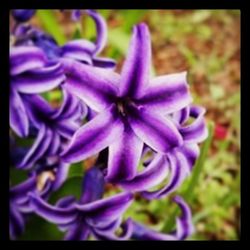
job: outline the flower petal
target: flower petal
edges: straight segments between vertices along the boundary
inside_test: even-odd
[[[109,147],[108,169],[107,172],[106,181],[113,182],[113,183],[121,181],[128,180],[132,179],[136,174],[136,170],[142,153],[143,143],[135,134],[128,124],[127,124],[122,135],[115,140]]]
[[[118,236],[114,233],[116,232],[105,231],[107,230],[94,229],[93,232],[95,236],[98,240],[107,240],[118,241],[118,240],[122,241],[129,240],[133,232],[133,225],[132,220],[128,219],[122,226],[123,232]]]
[[[106,22],[102,16],[100,14],[93,10],[86,10],[87,14],[92,17],[96,25],[96,30],[97,38],[95,44],[96,44],[95,51],[94,53],[97,54],[101,52],[105,46],[107,42],[107,26]]]
[[[168,157],[170,164],[168,165],[170,172],[171,175],[166,186],[163,188],[159,190],[155,191],[145,191],[141,192],[142,196],[145,198],[150,200],[155,199],[159,199],[163,197],[165,197],[169,194],[173,192],[182,184],[184,179],[188,176],[189,172],[186,159],[183,155],[178,152],[174,154],[176,155],[169,154]]]
[[[64,182],[67,178],[70,166],[71,165],[61,162],[60,162],[56,170],[56,174],[55,179],[53,182],[52,189],[53,191],[57,190],[62,186]]]
[[[88,170],[87,170],[85,174],[83,179],[82,190],[82,195],[80,201],[81,204],[83,204],[95,201],[95,200],[99,200],[103,196],[104,190],[104,184],[105,186],[104,178],[102,172],[95,166]]]
[[[66,58],[69,58],[83,62],[87,64],[92,65],[92,55],[94,54],[95,46],[94,44],[87,40],[81,39],[76,39],[78,40],[74,40],[70,41],[63,46],[62,49],[62,56]]]
[[[190,236],[194,231],[194,227],[192,223],[192,217],[190,209],[183,199],[179,196],[175,196],[173,200],[178,204],[181,209],[182,213],[182,215],[178,218],[176,220],[177,227],[175,232],[168,234],[161,233],[146,227],[143,225],[134,221],[133,222],[133,234],[132,238],[138,240],[159,240],[170,241],[183,240]]]
[[[53,89],[59,86],[65,79],[65,77],[63,73],[62,67],[60,63],[55,64],[51,65],[45,67],[33,69],[26,72],[13,77],[12,76],[12,81],[13,87],[17,89],[19,92],[29,94],[33,94],[45,92]]]
[[[140,223],[133,221],[133,231],[132,238],[136,240],[143,240],[150,241],[148,240],[157,241],[170,241],[179,240],[172,235],[166,234],[165,234],[158,232],[147,227]]]
[[[179,196],[175,196],[173,199],[179,206],[182,212],[182,215],[178,218],[176,220],[177,225],[176,236],[179,240],[183,240],[188,237],[195,231],[192,221],[192,216],[191,211],[189,207],[183,199]]]
[[[14,240],[18,236],[24,231],[24,227],[25,225],[24,220],[21,214],[15,207],[15,205],[11,204],[10,205],[10,229],[9,227],[10,233],[10,238]]]
[[[56,204],[56,207],[62,208],[66,208],[73,205],[76,201],[76,198],[73,196],[67,196],[65,197],[64,197],[58,200]]]
[[[31,168],[36,161],[42,157],[47,150],[52,140],[52,131],[43,125],[39,131],[38,135],[34,143],[24,158],[18,166],[18,168],[23,169],[27,169]]]
[[[90,221],[92,221],[92,223],[103,222],[111,222],[120,217],[132,202],[133,198],[133,195],[129,193],[123,193],[111,197],[109,198],[102,199],[88,204],[81,205],[75,204],[76,208]]]
[[[10,199],[13,200],[18,201],[22,200],[27,200],[26,194],[28,193],[26,192],[34,191],[36,188],[36,177],[33,173],[33,175],[26,180],[27,181],[22,182],[22,183],[10,188]]]
[[[190,106],[188,106],[184,108],[173,114],[173,118],[178,124],[182,124],[186,122],[188,120],[190,113]]]
[[[166,178],[168,171],[168,162],[165,158],[165,157],[159,154],[158,154],[147,167],[147,168],[137,175],[134,179],[127,181],[123,181],[119,183],[120,186],[127,191],[133,192],[144,191],[149,189],[157,185]]]
[[[96,57],[92,59],[93,63],[94,66],[97,67],[108,69],[112,69],[115,68],[116,64],[116,61],[112,59],[108,58],[102,58],[104,57],[100,58]]]
[[[73,119],[74,116],[75,118],[75,114],[79,112],[79,106],[84,105],[85,107],[85,104],[83,103],[76,97],[63,88],[62,87],[63,97],[63,101],[60,107],[51,117],[53,119],[59,120],[66,119]],[[86,114],[81,114],[81,118],[85,118],[84,117]],[[87,108],[86,106],[85,111],[87,113]],[[79,115],[80,117],[80,112]]]
[[[34,94],[34,95],[28,94],[30,95],[22,95],[22,97],[28,116],[34,126],[39,130],[43,123],[44,124],[53,113],[53,110],[49,103],[42,97],[39,95]]]
[[[133,35],[131,40],[127,58],[122,69],[121,78],[120,92],[120,96],[128,96],[135,97],[139,96],[141,91],[143,87],[148,84],[149,80],[149,76],[151,63],[151,44],[150,35],[148,29],[144,23],[134,26],[133,31]]]
[[[190,116],[194,118],[195,118],[194,122],[191,124],[180,128],[179,130],[182,135],[185,142],[192,143],[199,143],[203,141],[207,138],[208,134],[208,132],[205,121],[204,117],[205,111],[205,109],[201,107],[197,106],[192,106],[190,109]]]
[[[89,122],[76,131],[69,145],[66,149],[62,154],[62,160],[68,162],[77,162],[85,159],[99,152],[108,146],[115,141],[118,136],[123,132],[123,125],[116,113],[115,108],[113,105],[105,111],[98,115],[93,119]]]
[[[167,153],[171,149],[175,147],[180,146],[183,142],[182,138],[180,134],[175,126],[169,118],[161,116],[161,115],[153,113],[142,108],[140,110],[131,107],[129,111],[128,118],[131,126],[137,136],[145,143],[150,147],[156,151],[162,153]]]
[[[67,90],[85,102],[89,107],[98,112],[99,112],[110,106],[113,102],[118,91],[117,87],[120,79],[119,75],[111,71],[108,71],[100,68],[94,67],[76,62],[72,60],[63,60],[63,64],[65,68],[67,79],[65,86]]]
[[[86,223],[80,221],[74,224],[70,227],[69,227],[68,231],[63,239],[69,241],[74,241],[87,240],[88,237],[90,233],[90,231]]]
[[[64,138],[69,139],[71,139],[73,135],[76,131],[78,128],[79,130],[80,125],[79,125],[75,122],[69,120],[65,120],[63,121],[57,122],[56,125],[57,132]]]
[[[33,70],[31,69],[39,68],[44,66],[46,62],[46,57],[42,50],[36,47],[32,46],[19,46],[15,47],[11,47],[10,52],[10,72],[11,76],[17,75],[26,71]]]
[[[12,88],[10,88],[10,101],[9,105],[10,119],[10,126],[19,137],[24,137],[28,135],[29,125],[27,114],[22,100],[19,94]]]
[[[189,89],[186,78],[186,72],[182,72],[184,73],[173,74],[162,76],[157,77],[150,81],[150,85],[146,88],[143,96],[137,101],[138,105],[145,105],[147,109],[149,109],[155,112],[160,112],[164,114],[168,114],[179,110],[190,104],[192,100],[191,96],[189,93]]]
[[[38,196],[33,193],[29,194],[30,199],[30,203],[33,208],[35,213],[43,218],[48,221],[57,224],[66,224],[71,222],[74,221],[77,215],[76,210],[74,207],[65,208],[61,208],[50,205],[43,200]]]

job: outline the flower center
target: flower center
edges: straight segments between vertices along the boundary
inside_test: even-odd
[[[126,116],[128,113],[128,107],[131,106],[135,106],[135,103],[128,97],[121,97],[123,98],[118,98],[116,102],[117,107],[118,111],[122,116]]]

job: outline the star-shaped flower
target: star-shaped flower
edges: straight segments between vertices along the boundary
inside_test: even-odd
[[[90,156],[95,154],[109,146],[109,153],[108,166],[106,180],[116,182],[133,179],[136,175],[137,166],[139,162],[144,143],[157,152],[165,154],[174,148],[183,145],[183,137],[169,114],[179,110],[190,104],[192,100],[186,78],[186,73],[173,74],[150,79],[151,49],[150,35],[146,24],[140,24],[134,27],[133,33],[127,57],[120,76],[114,72],[87,66],[73,61],[65,60],[64,65],[67,78],[66,88],[85,102],[91,108],[99,114],[75,133],[68,147],[62,154],[62,160],[69,162],[75,162],[83,160]]]

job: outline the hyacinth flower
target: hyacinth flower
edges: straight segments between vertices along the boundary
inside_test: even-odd
[[[15,10],[11,10],[11,13],[13,17],[16,21],[20,23],[28,21],[33,17],[36,11],[37,10],[31,9],[13,9]]]
[[[154,150],[159,153],[165,154],[174,148],[183,145],[183,138],[174,121],[168,114],[174,113],[189,105],[192,99],[189,93],[189,88],[186,79],[186,73],[181,73],[161,76],[151,79],[149,75],[151,59],[151,45],[149,32],[146,24],[140,24],[134,27],[133,34],[130,44],[128,55],[120,75],[114,72],[101,69],[77,63],[76,61],[65,60],[64,64],[67,81],[64,87],[85,102],[90,108],[99,113],[96,117],[79,129],[74,135],[69,145],[62,154],[63,161],[70,162],[77,162],[95,154],[108,147],[109,151],[108,167],[107,171],[106,180],[115,183],[122,181],[133,179],[137,173],[137,168],[141,155],[144,143]]]
[[[42,217],[46,220],[57,225],[59,229],[66,232],[64,239],[67,240],[87,240],[90,235],[94,236],[96,239],[107,240],[124,240],[129,239],[132,233],[132,221],[128,219],[123,225],[122,222],[122,216],[124,212],[132,202],[133,198],[132,194],[126,193],[122,193],[108,198],[100,199],[103,194],[104,182],[102,173],[98,169],[94,167],[85,174],[83,181],[83,192],[79,201],[76,201],[75,197],[71,196],[63,197],[53,206],[49,204],[36,194],[32,193],[29,194],[30,199],[30,203],[36,214]],[[116,236],[115,231],[121,226],[124,230],[121,236]]]
[[[17,236],[21,235],[24,231],[25,227],[25,223],[26,217],[32,213],[33,211],[32,207],[30,205],[28,194],[30,192],[36,193],[38,195],[44,198],[47,196],[50,185],[49,179],[48,178],[42,190],[37,189],[37,175],[33,172],[25,181],[15,186],[10,188],[9,195],[9,200],[10,212],[9,217],[10,215],[9,222],[10,224],[9,228],[10,232],[10,238],[15,240]]]
[[[110,68],[114,68],[116,64],[114,60],[107,58],[100,58],[96,55],[101,52],[106,45],[107,41],[107,26],[105,21],[102,16],[93,10],[85,10],[81,12],[83,12],[88,14],[94,21],[96,26],[96,30],[97,38],[95,44],[89,41],[84,39],[77,39],[70,41],[63,46],[59,46],[53,37],[41,30],[31,26],[30,25],[26,26],[22,25],[18,27],[15,32],[16,39],[15,46],[26,45],[32,45],[41,48],[50,60],[57,61],[63,58],[68,58],[79,61],[86,64],[93,65],[97,67]]]
[[[33,144],[18,166],[20,169],[29,169],[33,167],[36,162],[39,167],[38,172],[45,169],[48,170],[50,169],[56,171],[56,187],[57,189],[67,176],[69,164],[62,162],[58,156],[67,142],[78,128],[79,128],[81,119],[86,115],[86,109],[85,105],[79,105],[79,100],[63,89],[63,102],[59,108],[52,108],[47,101],[44,100],[41,96],[35,95],[24,96],[24,103],[29,117],[33,126],[39,131]]]
[[[173,114],[173,117],[179,130],[183,137],[184,143],[180,147],[176,147],[166,154],[152,154],[151,159],[149,157],[149,163],[143,171],[137,175],[134,179],[126,181],[122,181],[118,184],[126,190],[131,192],[140,191],[143,197],[149,199],[159,199],[168,195],[176,190],[191,173],[193,167],[199,155],[199,148],[198,144],[206,139],[208,134],[204,117],[205,109],[201,107],[192,105],[187,107],[180,111]],[[146,191],[164,181],[167,177],[168,179],[167,184],[159,190],[153,191]],[[190,117],[194,119],[192,123],[188,125],[184,125]]]
[[[176,218],[176,229],[173,233],[167,234],[161,233],[146,227],[143,225],[134,221],[133,222],[133,230],[132,239],[139,240],[153,240],[170,241],[183,240],[190,236],[194,231],[194,227],[192,221],[192,217],[190,209],[183,199],[179,196],[175,196],[173,199],[179,206],[182,212],[182,214],[180,217]]]
[[[27,113],[23,101],[23,97],[29,94],[37,94],[51,90],[59,86],[65,79],[63,72],[62,67],[59,63],[54,63],[48,62],[44,53],[41,49],[31,46],[21,46],[17,47],[10,47],[10,95],[9,99],[10,125],[14,132],[20,137],[24,137],[28,135],[29,129],[29,122]]]

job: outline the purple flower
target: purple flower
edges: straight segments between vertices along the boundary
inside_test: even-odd
[[[31,45],[36,46],[42,49],[49,59],[54,61],[64,57],[79,61],[86,64],[93,65],[97,67],[110,68],[114,68],[116,64],[114,60],[107,58],[100,58],[96,55],[101,52],[105,46],[107,42],[107,26],[105,20],[96,12],[92,10],[86,10],[81,12],[87,13],[91,17],[92,17],[96,25],[97,34],[97,38],[95,44],[87,40],[83,39],[79,39],[70,41],[63,46],[59,46],[52,36],[40,30],[29,25],[21,25],[16,29],[15,33],[16,39],[15,46],[26,45]]]
[[[195,162],[199,155],[199,150],[198,143],[199,143],[206,139],[208,132],[206,126],[204,117],[205,109],[197,106],[190,106],[192,107],[187,107],[173,114],[173,117],[179,130],[183,137],[184,143],[180,147],[176,147],[166,154],[159,153],[151,157],[151,160],[144,170],[131,180],[126,181],[122,181],[119,183],[121,187],[130,192],[141,191],[144,198],[151,199],[159,199],[175,191],[190,174]],[[165,178],[169,178],[167,184],[159,190],[153,191],[146,191],[162,182]],[[186,126],[184,124],[190,117],[195,119],[191,124]]]
[[[38,131],[37,136],[32,146],[20,163],[18,168],[27,169],[32,167],[39,159],[47,157],[56,156],[55,163],[68,168],[68,164],[61,163],[58,155],[62,150],[68,139],[70,139],[74,133],[80,126],[79,120],[83,118],[86,114],[85,106],[82,105],[77,98],[68,93],[67,91],[63,90],[64,98],[60,108],[53,109],[41,96],[35,95],[29,95],[23,96],[23,100],[26,111],[28,116],[32,123]]]
[[[165,154],[174,148],[179,147],[183,144],[183,138],[172,118],[168,115],[181,109],[190,104],[191,100],[186,79],[186,73],[182,73],[163,76],[150,79],[149,72],[151,60],[151,54],[150,37],[147,26],[143,23],[134,27],[133,35],[130,46],[127,58],[123,67],[121,75],[112,72],[67,60],[64,63],[67,81],[64,87],[80,98],[91,108],[95,111],[101,113],[78,130],[74,135],[68,148],[63,152],[62,157],[65,162],[75,162],[83,160],[90,156],[95,154],[109,146],[109,154],[107,175],[106,180],[116,183],[127,180],[133,179],[136,175],[136,171],[141,155],[144,143],[157,152]]]
[[[10,116],[10,126],[15,132],[18,136],[23,137],[28,135],[29,127],[29,123],[27,114],[26,109],[23,102],[23,96],[30,94],[35,94],[45,92],[53,89],[58,86],[64,81],[65,77],[63,73],[61,65],[57,63],[48,63],[44,54],[43,51],[35,47],[21,46],[19,47],[12,47],[10,50],[10,96],[9,100]]]
[[[32,9],[13,9],[15,10],[11,10],[11,13],[14,18],[17,22],[25,22],[27,21],[35,14],[36,10]]]
[[[55,206],[50,205],[34,193],[29,194],[31,206],[32,206],[36,214],[44,218],[44,219],[57,225],[59,229],[66,232],[64,239],[67,240],[86,240],[91,233],[96,239],[115,240],[121,240],[130,238],[132,231],[132,221],[128,220],[122,225],[124,229],[123,235],[119,237],[115,235],[115,231],[120,227],[121,223],[122,215],[131,203],[133,198],[132,194],[126,193],[122,193],[109,198],[100,199],[103,193],[103,188],[104,182],[102,174],[97,168],[92,168],[86,174],[83,183],[83,195],[78,203],[73,196],[68,196],[60,199]]]
[[[36,174],[33,173],[30,177],[28,177],[26,181],[22,182],[22,183],[10,188],[9,195],[10,216],[9,220],[10,226],[9,228],[10,232],[10,239],[14,239],[18,236],[24,231],[25,225],[25,219],[28,215],[32,213],[33,211],[32,207],[30,205],[28,194],[30,192],[35,193],[40,196],[44,198],[46,197],[50,184],[49,180],[45,184],[44,190],[40,191],[37,188],[37,178]]]
[[[182,211],[182,215],[178,218],[176,220],[176,230],[173,232],[169,234],[163,234],[148,228],[141,224],[134,221],[133,222],[133,233],[132,238],[138,240],[162,240],[167,241],[184,240],[194,232],[194,228],[192,222],[192,217],[190,209],[188,206],[181,197],[175,195],[174,200],[177,204],[178,204]]]

